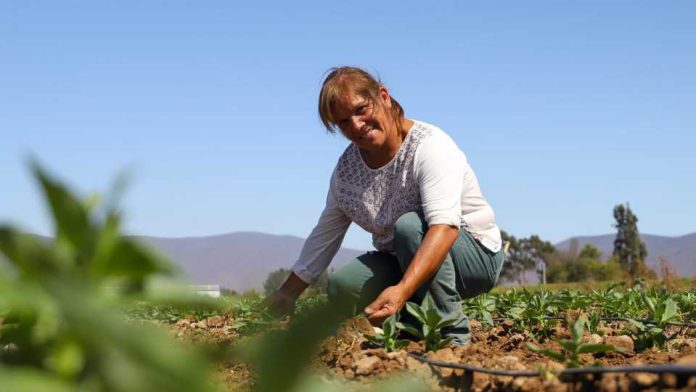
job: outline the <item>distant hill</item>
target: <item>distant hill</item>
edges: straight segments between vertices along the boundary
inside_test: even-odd
[[[252,288],[260,289],[269,273],[280,268],[290,268],[298,258],[305,239],[293,236],[283,236],[254,232],[238,232],[229,234],[201,237],[169,238],[147,237],[135,237],[159,250],[181,266],[186,275],[195,283],[204,284],[219,284],[223,287],[240,292]],[[337,268],[347,261],[364,253],[356,249],[341,248],[329,268]]]
[[[252,288],[260,289],[269,273],[280,268],[290,268],[297,259],[305,240],[294,236],[283,236],[254,232],[238,232],[228,234],[203,237],[167,238],[141,236],[137,238],[159,250],[179,265],[183,271],[195,284],[219,284],[223,287],[240,292]],[[644,234],[640,236],[646,244],[648,252],[648,264],[652,267],[659,267],[659,256],[667,258],[680,276],[691,277],[696,276],[696,232],[682,236],[672,237]],[[568,250],[573,239],[578,239],[578,250],[589,243],[598,247],[605,258],[611,255],[613,248],[614,233],[596,236],[577,236],[560,242],[555,245],[558,250]],[[338,268],[347,261],[364,253],[360,250],[341,248],[329,268]],[[530,284],[538,280],[533,272],[526,275]]]
[[[648,255],[647,264],[659,272],[659,257],[665,257],[672,265],[676,273],[681,276],[688,277],[696,276],[696,233],[689,234],[677,237],[672,237],[644,234],[640,235],[641,239],[646,245]],[[587,244],[591,244],[599,248],[604,258],[611,256],[613,249],[613,242],[615,238],[615,234],[605,234],[607,235],[589,236],[579,236],[570,238],[560,242],[555,245],[558,250],[569,250],[572,240],[577,239],[579,249],[581,249]]]

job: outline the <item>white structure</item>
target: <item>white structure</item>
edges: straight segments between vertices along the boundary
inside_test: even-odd
[[[214,298],[219,298],[221,294],[220,289],[220,285],[193,285],[192,287],[194,291],[198,294],[207,295]]]

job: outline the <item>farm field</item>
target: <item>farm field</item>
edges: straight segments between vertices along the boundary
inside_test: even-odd
[[[614,285],[600,290],[581,292],[562,289],[553,293],[549,291],[511,290],[482,296],[466,302],[464,309],[471,316],[472,342],[465,346],[451,346],[428,352],[422,340],[412,339],[401,348],[389,351],[364,336],[376,334],[365,318],[357,317],[343,323],[338,332],[323,340],[311,359],[311,368],[319,377],[321,388],[347,387],[355,390],[377,385],[384,380],[414,376],[423,383],[422,390],[556,390],[564,385],[596,390],[637,390],[662,387],[696,389],[696,377],[678,379],[674,374],[634,373],[609,373],[592,378],[586,375],[571,379],[560,374],[564,369],[594,367],[638,366],[667,364],[691,366],[692,375],[696,367],[695,291],[671,292],[658,289],[624,288]],[[143,305],[128,314],[131,321],[151,320],[161,325],[182,341],[234,345],[250,337],[275,333],[288,327],[286,322],[277,322],[260,310],[261,297],[247,298],[224,298],[225,310],[214,313],[189,314],[169,308]],[[218,364],[217,372],[227,390],[251,391],[257,386],[254,373],[244,362],[229,361]],[[426,364],[419,356],[427,360],[507,371],[536,373],[532,378],[492,375]],[[326,301],[321,295],[302,299],[297,313],[309,313]],[[585,346],[574,356],[568,349],[574,339]]]
[[[428,299],[422,304],[406,304],[407,313],[415,323],[409,324],[390,317],[378,331],[360,316],[347,321],[336,312],[340,304],[327,305],[325,296],[317,294],[301,298],[292,319],[275,319],[263,308],[263,296],[208,298],[186,289],[167,260],[131,238],[119,234],[120,213],[107,203],[102,210],[81,200],[37,166],[32,167],[42,189],[56,226],[54,241],[47,241],[8,225],[0,225],[0,251],[5,261],[0,266],[0,389],[11,391],[258,391],[344,391],[557,390],[561,388],[616,391],[663,388],[696,390],[696,292],[691,285],[671,281],[633,284],[604,284],[581,291],[558,287],[500,289],[464,302],[463,311],[471,318],[471,344],[451,347],[441,333],[453,320],[441,320]]]

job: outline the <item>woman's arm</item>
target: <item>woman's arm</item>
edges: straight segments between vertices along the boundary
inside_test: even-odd
[[[305,242],[297,262],[292,266],[290,275],[281,287],[267,299],[266,303],[274,314],[282,315],[293,312],[295,302],[302,292],[322,274],[326,269],[339,249],[351,221],[340,208],[334,194],[334,176],[332,175],[325,207],[316,225]]]
[[[294,272],[291,272],[287,279],[279,289],[267,298],[266,303],[272,313],[278,316],[282,316],[287,314],[291,314],[294,310],[294,306],[297,299],[301,294],[309,285],[309,284],[300,279]]]
[[[422,243],[400,282],[396,285],[387,288],[369,305],[364,310],[367,318],[374,325],[380,325],[383,320],[399,311],[414,292],[436,273],[457,238],[459,228],[443,224],[436,224],[428,228]]]

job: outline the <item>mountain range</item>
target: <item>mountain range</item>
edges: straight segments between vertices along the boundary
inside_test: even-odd
[[[178,264],[189,279],[198,284],[218,284],[222,287],[241,292],[250,289],[261,289],[269,273],[281,268],[289,269],[298,258],[305,240],[299,237],[284,235],[275,235],[256,232],[237,232],[227,234],[202,237],[168,238],[150,237],[136,237],[143,242],[152,246]],[[366,252],[342,247],[333,260],[330,268],[338,268],[347,261]]]
[[[238,232],[208,237],[174,238],[138,237],[145,242],[150,244],[179,264],[190,279],[199,284],[219,284],[224,287],[240,292],[251,288],[260,289],[269,273],[280,268],[290,268],[299,255],[305,239],[293,236],[281,236],[255,232]],[[648,264],[659,271],[659,257],[667,258],[679,276],[696,276],[696,233],[676,237],[669,237],[645,234],[640,235],[648,250]],[[568,250],[573,242],[577,241],[578,250],[590,243],[597,246],[605,257],[612,255],[614,234],[573,237],[555,244],[558,250]],[[330,268],[339,268],[348,260],[360,255],[365,251],[341,247]]]
[[[265,280],[269,273],[281,268],[289,269],[297,259],[305,240],[299,237],[286,235],[275,235],[256,232],[236,232],[221,235],[198,237],[167,238],[144,236],[136,236],[135,238],[159,251],[177,264],[188,279],[197,284],[218,284],[222,287],[240,292],[251,289],[262,289]],[[648,251],[648,265],[659,271],[660,257],[668,260],[678,275],[688,277],[696,277],[696,232],[676,237],[642,234],[641,238]],[[560,242],[555,245],[558,250],[566,251],[573,247],[580,251],[586,244],[591,244],[599,248],[605,258],[612,255],[614,234],[605,235],[573,237]],[[331,264],[330,268],[337,269],[347,261],[364,253],[364,250],[341,248]],[[530,272],[530,282],[536,281],[535,273]]]

